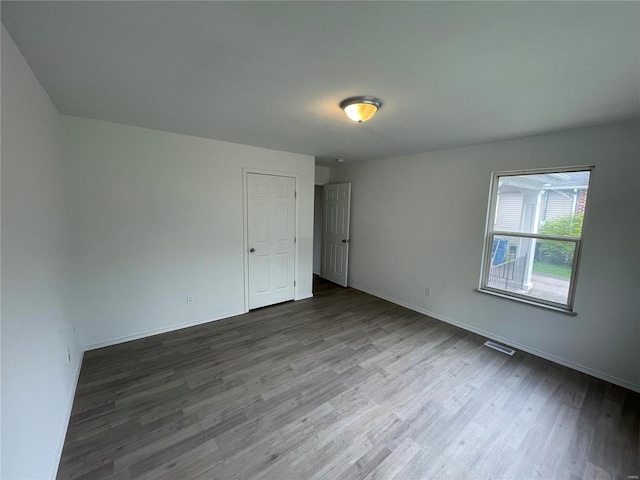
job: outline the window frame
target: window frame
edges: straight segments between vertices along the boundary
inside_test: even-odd
[[[591,165],[584,166],[558,167],[492,172],[487,211],[481,268],[478,291],[495,295],[533,305],[573,314],[575,292],[577,283],[584,233],[589,201],[587,196],[583,220],[583,230],[580,237],[558,236],[535,233],[494,230],[496,220],[498,201],[498,188],[500,177],[527,175],[538,175],[554,173],[590,172],[588,186],[591,186],[595,167]],[[489,277],[491,268],[493,241],[496,236],[502,236],[574,243],[574,252],[566,304],[489,286]]]

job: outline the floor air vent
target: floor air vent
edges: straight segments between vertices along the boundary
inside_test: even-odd
[[[486,341],[484,345],[501,352],[507,354],[511,356],[515,353],[515,350],[509,348],[491,341]]]

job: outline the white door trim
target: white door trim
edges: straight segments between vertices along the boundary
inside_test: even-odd
[[[244,253],[243,257],[244,267],[244,313],[249,312],[249,277],[248,214],[248,174],[260,174],[295,178],[296,186],[295,209],[295,233],[296,239],[298,238],[299,226],[299,206],[298,191],[300,183],[299,175],[295,173],[270,170],[248,167],[243,167],[242,171],[243,193],[243,245]],[[299,248],[299,241],[294,242],[294,279],[295,283],[294,292],[294,300],[300,300],[299,292],[300,282],[298,278]]]

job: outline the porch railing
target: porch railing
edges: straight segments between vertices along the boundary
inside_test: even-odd
[[[497,265],[492,265],[489,272],[488,286],[491,287],[511,291],[523,288],[527,262],[528,254],[502,263]]]

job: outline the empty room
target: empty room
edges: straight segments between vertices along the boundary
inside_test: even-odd
[[[1,479],[251,479],[255,480],[360,479],[638,479],[640,465],[640,2],[166,1],[1,1],[0,315],[1,374],[0,469]]]

